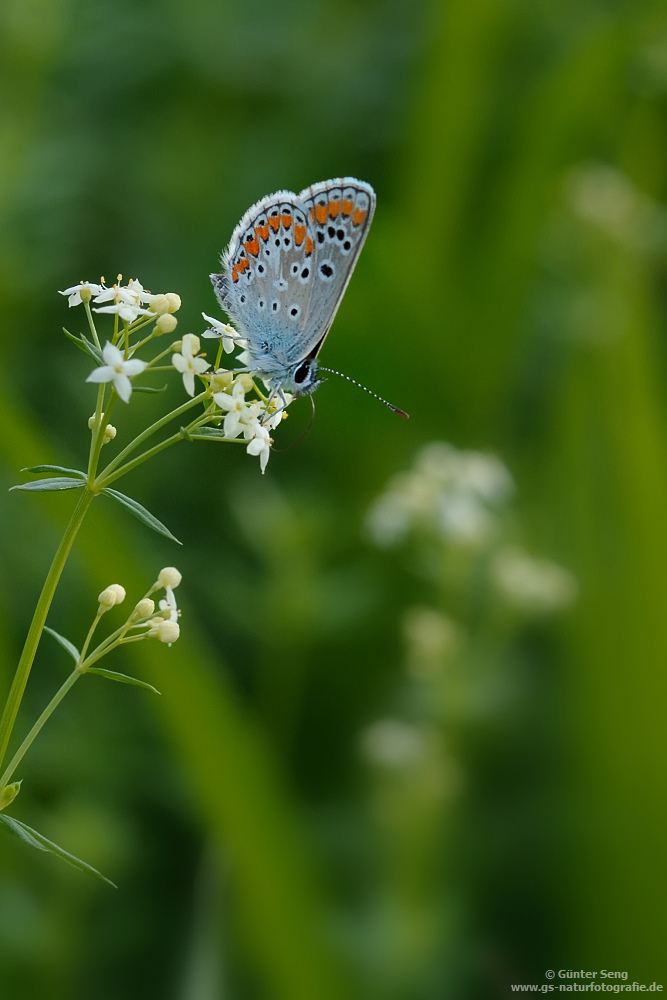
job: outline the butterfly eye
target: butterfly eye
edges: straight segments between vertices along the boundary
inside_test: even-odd
[[[310,371],[310,362],[306,361],[299,365],[294,372],[294,382],[299,385],[303,383],[309,377]]]

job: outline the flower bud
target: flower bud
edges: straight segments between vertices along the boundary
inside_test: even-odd
[[[166,589],[168,587],[176,588],[180,583],[182,579],[182,575],[175,567],[165,567],[160,571],[157,581],[158,585]]]
[[[230,386],[235,376],[229,371],[221,369],[211,375],[210,384],[212,393],[222,392]]]
[[[102,443],[103,445],[108,443],[116,437],[117,431],[115,427],[111,424],[107,424],[104,433]]]
[[[248,392],[252,390],[254,383],[252,375],[249,373],[244,373],[237,376],[238,381],[240,382],[244,389],[244,392]]]
[[[199,337],[194,334],[188,333],[182,338],[182,351],[186,351],[186,345],[190,352],[193,356],[199,353],[200,347],[200,342]]]
[[[88,427],[91,431],[93,429],[95,422],[96,415],[94,413],[88,420]]]
[[[112,584],[101,592],[98,597],[99,605],[99,609],[98,614],[102,614],[119,604],[125,599],[126,593],[124,588],[117,584]]]
[[[166,295],[158,294],[151,298],[148,304],[149,310],[159,316],[168,312],[169,312],[169,302]]]
[[[159,335],[173,332],[176,328],[178,324],[177,318],[166,312],[160,315],[157,320],[155,326],[155,333]]]
[[[5,787],[0,795],[0,811],[3,810],[12,803],[19,793],[22,782],[22,778],[21,780],[13,782]]]
[[[158,626],[157,635],[159,641],[170,645],[179,638],[180,630],[179,622],[169,621],[170,620],[161,622]]]
[[[181,300],[180,296],[176,293],[167,293],[165,297],[169,305],[169,312],[173,313],[177,311],[181,308]]]
[[[155,602],[149,598],[144,598],[138,602],[133,611],[133,617],[138,618],[146,618],[153,614],[155,607]]]

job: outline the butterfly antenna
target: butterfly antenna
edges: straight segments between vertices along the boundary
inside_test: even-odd
[[[366,392],[388,407],[392,411],[402,418],[409,419],[409,414],[403,410],[392,404],[376,393],[349,376],[335,370],[318,365],[318,371],[324,371],[336,375],[345,379]]]
[[[278,453],[283,453],[288,451],[297,446],[305,437],[310,431],[313,425],[315,416],[315,403],[312,394],[309,394],[309,398],[311,403],[311,416],[308,425],[298,438],[291,444],[284,448],[280,448],[280,449],[273,447],[272,450]]]

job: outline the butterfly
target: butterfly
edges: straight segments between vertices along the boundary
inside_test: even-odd
[[[317,376],[322,367],[316,361],[334,319],[368,233],[376,206],[376,195],[370,184],[347,176],[316,183],[297,194],[282,190],[263,198],[248,209],[233,232],[230,243],[222,255],[223,273],[210,275],[217,298],[247,346],[248,370],[267,381],[284,403],[286,392],[296,396],[313,393],[323,380]]]

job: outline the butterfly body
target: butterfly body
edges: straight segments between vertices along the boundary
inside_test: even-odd
[[[297,194],[281,190],[258,201],[242,216],[222,257],[223,273],[210,275],[217,297],[246,344],[250,370],[269,382],[276,392],[297,395],[313,392],[320,383],[316,358],[329,331],[368,232],[376,202],[374,190],[365,182],[347,177],[317,183]]]

